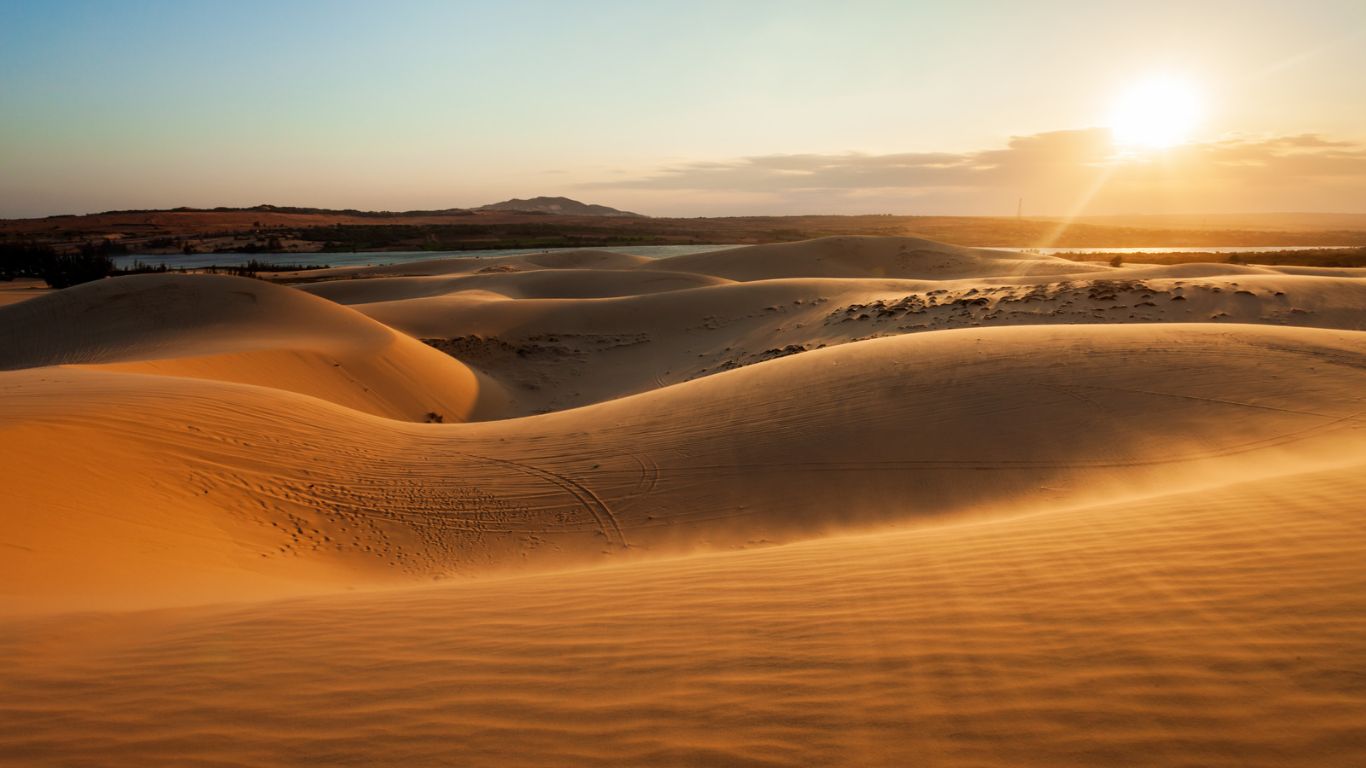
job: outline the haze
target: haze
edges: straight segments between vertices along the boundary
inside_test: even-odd
[[[132,208],[274,204],[399,210],[474,205],[513,196],[563,193],[657,216],[871,212],[1014,215],[1022,202],[1025,214],[1366,211],[1366,106],[1359,80],[1366,67],[1366,4],[1345,2],[1074,3],[636,3],[406,4],[383,8],[354,3],[104,4],[4,2],[0,16],[0,218]],[[1146,127],[1149,137],[1176,130],[1178,141],[1115,143],[1131,127],[1110,125],[1127,95],[1153,79],[1176,78],[1199,102],[1189,125]]]

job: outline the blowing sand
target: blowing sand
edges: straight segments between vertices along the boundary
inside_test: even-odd
[[[586,251],[331,271],[297,288],[238,278],[167,275],[112,279],[0,307],[0,488],[0,616],[0,756],[21,765],[602,765],[1359,765],[1366,761],[1366,531],[1359,518],[1366,493],[1366,277],[1227,265],[1110,268],[897,238],[837,238],[654,260]]]

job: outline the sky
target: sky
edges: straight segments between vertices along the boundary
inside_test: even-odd
[[[1363,0],[1072,2],[763,1],[690,2],[305,2],[85,2],[0,0],[0,218],[138,208],[286,205],[393,210],[467,207],[518,196],[560,195],[655,215],[850,213],[1029,215],[1291,211],[1366,212],[1366,4]],[[1134,128],[1116,107],[1153,82],[1178,82],[1184,112],[1162,96],[1140,102],[1136,113],[1160,123],[1182,122],[1171,146],[1134,146],[1115,141]]]

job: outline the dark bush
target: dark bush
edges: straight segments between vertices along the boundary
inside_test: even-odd
[[[74,253],[59,253],[49,246],[23,243],[0,245],[0,279],[11,280],[17,277],[32,277],[42,279],[52,287],[59,289],[105,277],[113,272],[113,265],[108,254],[125,250],[122,246],[106,241],[98,244],[87,243]]]
[[[160,263],[155,265],[149,264],[138,259],[130,266],[114,269],[111,274],[117,276],[138,274],[163,273],[171,271],[165,263]]]
[[[44,262],[39,276],[55,289],[60,289],[83,283],[101,279],[111,274],[114,268],[107,249],[93,244],[85,244],[76,253],[56,254]]]
[[[0,244],[0,280],[9,281],[21,277],[39,278],[42,264],[55,256],[55,251],[49,246],[22,242]]]

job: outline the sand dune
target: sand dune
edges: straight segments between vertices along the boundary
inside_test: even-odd
[[[356,304],[430,297],[461,292],[476,292],[516,299],[561,298],[599,298],[648,294],[729,283],[725,279],[685,272],[567,269],[497,272],[450,277],[442,276],[399,277],[380,279],[335,280],[300,286],[302,290],[342,304]]]
[[[1229,265],[1103,266],[894,238],[835,238],[658,259],[579,251],[327,271],[296,287],[203,275],[107,280],[0,307],[0,616],[0,652],[16,662],[0,675],[0,754],[24,765],[300,764],[603,765],[1361,765],[1366,589],[1359,507],[1366,490],[1366,279],[1353,273]]]
[[[446,257],[416,262],[408,262],[365,267],[340,267],[296,273],[283,273],[294,277],[312,280],[323,279],[418,275],[451,275],[547,269],[630,269],[653,263],[653,259],[635,255],[588,249],[574,249],[491,257]]]
[[[729,248],[657,259],[605,251],[570,250],[492,257],[446,258],[369,267],[343,267],[291,274],[309,280],[418,275],[445,275],[549,269],[659,270],[700,274],[741,281],[794,277],[823,277],[947,279],[966,277],[978,278],[1005,275],[1041,275],[1112,269],[1101,265],[1085,265],[1057,257],[992,249],[967,248],[911,237],[837,236],[804,241]]]
[[[1358,766],[1366,756],[1359,716],[1366,701],[1360,648],[1366,629],[1366,584],[1359,555],[1366,543],[1358,515],[1366,473],[1358,466],[969,525],[955,525],[462,585],[221,608],[17,621],[0,625],[0,652],[12,664],[0,678],[0,746],[22,765],[309,765],[342,763],[490,766],[806,766],[815,765],[1058,766],[1063,765]]]
[[[18,278],[10,281],[0,281],[0,306],[18,303],[51,292],[44,281],[31,278]]]
[[[1076,274],[943,280],[824,278],[769,279],[584,301],[523,299],[511,301],[485,290],[453,290],[406,298],[420,292],[393,279],[336,281],[307,288],[346,303],[377,320],[433,344],[500,381],[514,400],[509,413],[531,413],[577,406],[641,392],[796,353],[877,337],[961,328],[1046,324],[1251,323],[1358,330],[1366,327],[1366,280],[1288,275],[1264,268],[1226,265],[1138,267],[1094,273],[1084,264]],[[600,272],[605,289],[624,285],[628,271]],[[591,278],[585,273],[574,273],[574,283]]]
[[[457,421],[497,412],[505,403],[497,385],[455,360],[349,310],[293,290],[250,279],[215,276],[154,275],[129,277],[87,284],[0,309],[0,324],[13,335],[0,351],[0,370],[65,365],[97,366],[105,370],[210,379],[262,385],[318,397],[365,412],[397,418],[418,419],[433,411]]]
[[[977,278],[1010,275],[1039,275],[1062,274],[1078,271],[1078,264],[1058,257],[983,249],[964,248],[922,239],[901,237],[852,237],[844,236],[798,242],[754,246],[672,257],[658,260],[642,267],[695,272],[741,281],[791,277],[887,277],[925,279]]]
[[[210,549],[182,563],[195,546],[186,540],[138,558],[148,574],[135,593],[150,600],[165,586],[184,593],[212,566],[204,597],[223,593],[224,569],[310,580],[316,564],[330,584],[339,570],[355,572],[346,584],[570,564],[802,539],[848,529],[952,515],[1008,514],[1147,490],[1199,485],[1230,473],[1270,472],[1354,454],[1366,375],[1357,365],[1366,343],[1355,334],[1327,330],[1166,325],[1149,327],[1022,327],[921,334],[848,345],[786,358],[599,405],[534,418],[466,425],[412,425],[365,416],[322,401],[233,384],[47,369],[5,375],[5,420],[22,425],[4,447],[10,492],[27,509],[63,509],[62,523],[88,535],[59,537],[30,518],[9,521],[1,539],[30,553],[3,566],[8,599],[96,594],[131,571],[118,557],[96,566],[99,552],[126,550],[150,539],[141,517],[148,510],[175,510],[175,521],[158,520],[154,535],[209,538]],[[87,446],[104,457],[96,468],[61,461],[72,443]],[[1253,372],[1268,369],[1317,371],[1311,386]],[[228,534],[204,537],[204,526]]]

